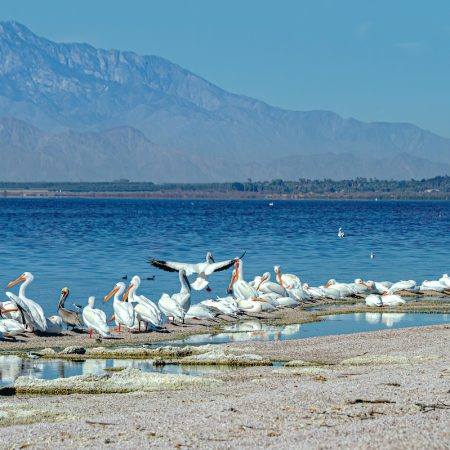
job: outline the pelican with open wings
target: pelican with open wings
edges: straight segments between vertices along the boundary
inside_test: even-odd
[[[242,259],[245,253],[239,258],[235,258],[230,260],[215,262],[211,252],[208,252],[206,256],[206,261],[194,264],[179,262],[159,260],[153,259],[149,261],[151,265],[160,269],[171,272],[177,272],[184,270],[187,276],[194,274],[198,274],[196,280],[191,284],[192,288],[198,291],[205,289],[210,292],[208,277],[213,273],[226,270],[232,267],[238,259]]]

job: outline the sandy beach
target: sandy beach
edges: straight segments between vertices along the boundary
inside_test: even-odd
[[[297,341],[236,343],[219,346],[229,352],[254,354],[275,360],[291,361],[290,366],[266,366],[234,369],[207,376],[216,380],[211,384],[190,384],[174,390],[120,394],[13,397],[5,397],[0,402],[0,423],[3,427],[1,448],[122,448],[126,447],[203,448],[344,448],[448,448],[450,437],[450,354],[448,350],[450,325],[435,326],[316,338]]]

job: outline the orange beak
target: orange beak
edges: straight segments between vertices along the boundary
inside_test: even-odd
[[[362,281],[359,283],[367,287],[369,290],[374,291],[374,289],[366,282]]]
[[[255,297],[251,299],[252,301],[263,302],[268,302],[268,301],[262,298],[257,298]]]
[[[111,315],[113,316],[108,320],[107,321],[108,323],[114,321],[115,319],[115,315]]]
[[[103,304],[105,303],[118,292],[119,288],[115,286],[111,292],[106,296],[105,297],[102,303]]]
[[[130,291],[133,286],[133,285],[131,282],[129,286],[127,289],[124,294],[122,298],[122,301],[125,301],[127,298]]]
[[[283,288],[284,286],[283,282],[281,276],[281,275],[279,270],[276,271],[276,276],[279,283]]]
[[[26,279],[22,276],[20,276],[20,277],[13,281],[8,284],[5,288],[6,289],[8,289],[21,282],[26,281]]]
[[[237,278],[236,274],[236,270],[234,270],[232,274],[231,280],[229,286],[227,290],[227,293],[231,293],[234,283]]]
[[[261,277],[261,278],[260,282],[256,288],[256,290],[259,290],[260,286],[266,281],[267,277],[263,277],[265,276]]]
[[[333,284],[329,281],[325,286],[325,288],[327,288],[331,286]]]

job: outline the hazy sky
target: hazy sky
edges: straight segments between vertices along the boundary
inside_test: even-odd
[[[99,47],[132,50],[142,54],[156,54],[175,62],[227,90],[257,98],[281,107],[300,110],[325,109],[368,121],[393,121],[410,122],[450,137],[450,0],[411,1],[319,0],[302,1],[288,0],[269,1],[257,0],[161,0],[157,2],[148,0],[0,0],[0,16],[2,20],[14,19],[24,24],[40,35],[59,41],[84,41]]]

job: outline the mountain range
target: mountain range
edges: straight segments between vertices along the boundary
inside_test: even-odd
[[[402,123],[366,123],[352,118],[346,119],[330,111],[288,111],[254,99],[230,93],[173,63],[158,56],[142,56],[132,52],[99,49],[81,43],[56,43],[38,36],[17,22],[0,22],[0,181],[105,181],[124,177],[134,181],[175,182],[228,181],[273,179],[324,178],[338,179],[360,177],[391,179],[422,178],[450,174],[450,140],[410,124]]]

